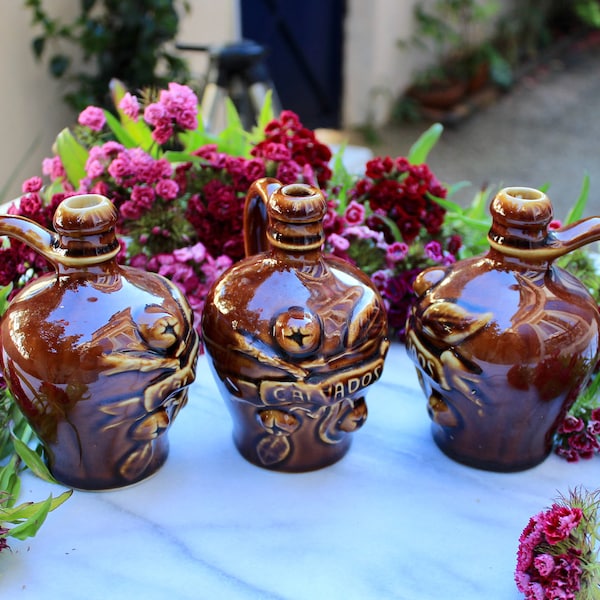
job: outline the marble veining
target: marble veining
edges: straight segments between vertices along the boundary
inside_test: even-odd
[[[453,462],[440,452],[431,438],[425,400],[403,346],[393,344],[381,379],[370,388],[367,398],[369,416],[345,458],[324,470],[301,474],[284,474],[256,468],[239,456],[231,440],[231,421],[203,356],[199,361],[197,381],[190,390],[190,399],[170,431],[171,452],[165,466],[151,479],[121,491],[97,493],[76,491],[68,502],[51,514],[36,537],[22,542],[11,540],[12,552],[0,556],[0,597],[13,599],[110,600],[287,599],[291,600],[322,599],[482,600],[520,599],[513,578],[518,537],[530,516],[548,506],[557,494],[579,485],[592,488],[598,485],[598,460],[569,464],[553,455],[533,470],[511,474],[480,471]],[[38,500],[62,490],[26,474],[22,499]]]

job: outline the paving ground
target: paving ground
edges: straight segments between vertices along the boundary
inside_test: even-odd
[[[554,205],[556,218],[563,218],[578,195],[586,171],[591,177],[591,189],[586,215],[600,215],[600,42],[592,43],[588,41],[584,46],[578,45],[538,67],[522,78],[510,92],[501,96],[492,104],[476,112],[456,126],[446,127],[440,141],[433,151],[428,162],[440,180],[451,183],[466,180],[474,184],[457,199],[464,202],[471,198],[478,186],[487,184],[537,186],[549,183],[548,193]],[[427,128],[428,122],[388,128],[380,131],[378,142],[369,146],[375,154],[397,156],[405,153],[419,134]]]

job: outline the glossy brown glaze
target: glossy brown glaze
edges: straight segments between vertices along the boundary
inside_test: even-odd
[[[277,180],[263,179],[254,183],[248,193],[245,218],[246,258],[235,265],[216,282],[208,296],[202,319],[203,339],[222,394],[232,415],[234,441],[241,454],[251,462],[265,468],[294,472],[312,470],[330,465],[345,455],[351,443],[351,434],[363,424],[367,416],[365,397],[367,387],[380,378],[388,346],[386,314],[379,296],[368,278],[349,263],[323,257],[322,250],[324,238],[322,223],[326,210],[325,200],[319,190],[304,184],[282,186]]]
[[[45,446],[50,470],[56,479],[67,486],[91,490],[108,489],[129,485],[150,476],[164,463],[168,454],[167,429],[187,399],[187,386],[193,381],[199,339],[192,325],[192,315],[186,300],[172,283],[156,274],[118,265],[114,259],[119,247],[114,232],[116,215],[113,204],[102,196],[84,195],[68,198],[58,207],[54,222],[57,235],[20,217],[0,217],[0,234],[14,236],[28,243],[55,264],[56,272],[33,281],[12,300],[1,322],[2,366],[8,384],[20,407]]]
[[[419,298],[408,320],[407,349],[416,365],[421,384],[428,399],[428,410],[436,443],[451,458],[475,467],[498,471],[518,471],[538,465],[551,453],[553,436],[559,423],[587,381],[599,358],[600,319],[596,303],[578,279],[551,263],[555,258],[588,242],[600,239],[600,218],[591,218],[559,231],[548,231],[553,208],[544,193],[528,188],[507,188],[499,193],[491,205],[493,221],[488,238],[491,248],[485,256],[460,261],[446,268],[431,268],[421,273],[413,286]]]

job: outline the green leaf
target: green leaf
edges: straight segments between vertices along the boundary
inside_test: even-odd
[[[35,509],[34,514],[14,527],[9,529],[9,535],[16,539],[23,540],[29,537],[33,537],[43,524],[50,510],[52,497],[51,496],[43,502],[32,505]]]
[[[251,144],[255,145],[264,139],[264,131],[266,127],[275,117],[273,110],[272,94],[272,90],[268,90],[265,96],[265,99],[261,108],[256,125],[251,131],[248,139]]]
[[[422,164],[426,162],[429,154],[440,138],[443,131],[443,126],[439,123],[435,123],[418,138],[410,148],[407,158],[411,164]]]
[[[49,482],[56,483],[56,481],[49,471],[40,456],[19,439],[15,436],[13,436],[13,443],[15,447],[15,450],[19,456],[32,472],[42,479]]]
[[[108,110],[103,110],[107,124],[119,142],[127,148],[132,148],[136,146],[136,142],[126,129],[126,128],[122,126],[118,119]]]
[[[464,211],[463,207],[457,203],[453,201],[428,194],[428,197],[437,203],[449,213],[463,215]]]
[[[189,162],[196,163],[206,163],[206,159],[202,157],[193,155],[187,152],[183,151],[168,151],[164,153],[164,157],[172,164]]]
[[[3,504],[9,508],[14,505],[20,491],[20,480],[18,472],[16,457],[13,456],[9,462],[0,469],[0,492],[7,492],[7,498],[0,497],[0,508]]]
[[[342,144],[333,157],[332,164],[332,178],[329,184],[331,188],[336,190],[336,196],[338,200],[338,205],[337,210],[339,214],[343,214],[347,206],[348,196],[348,192],[355,182],[355,178],[348,171],[343,161],[343,156],[346,149],[346,144]]]
[[[89,153],[76,139],[68,128],[64,128],[58,135],[56,141],[57,152],[65,169],[69,181],[76,189],[79,185],[79,182],[86,177],[85,167]]]
[[[34,55],[39,61],[44,51],[45,45],[45,37],[41,36],[37,36],[32,41],[32,47]]]
[[[394,237],[397,241],[402,241],[403,237],[396,223],[390,218],[386,215],[379,215],[378,213],[377,217],[385,223],[391,230]]]
[[[238,157],[250,157],[251,146],[249,142],[249,133],[244,130],[242,123],[236,108],[233,102],[230,98],[225,98],[226,116],[226,126],[220,133],[217,140],[219,151]]]
[[[5,312],[8,302],[8,297],[13,288],[12,284],[1,287],[0,290],[0,316]]]
[[[456,183],[445,186],[447,190],[447,198],[450,198],[456,194],[460,190],[470,186],[472,184],[468,181],[461,181]]]
[[[7,511],[0,512],[0,519],[6,522],[15,523],[33,517],[37,512],[39,503],[25,502]],[[50,503],[49,511],[52,511],[61,505],[72,496],[74,490],[68,490],[55,497],[51,496],[49,497]]]
[[[68,68],[70,63],[70,59],[65,55],[58,54],[52,57],[49,63],[49,70],[53,77],[58,78],[62,77],[65,73]]]
[[[589,173],[585,173],[583,180],[582,185],[578,199],[569,212],[565,220],[565,224],[571,224],[581,219],[583,215],[589,197],[590,181]]]

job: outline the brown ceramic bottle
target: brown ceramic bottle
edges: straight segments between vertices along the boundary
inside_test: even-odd
[[[546,194],[530,188],[506,188],[500,192],[491,204],[493,221],[488,237],[490,249],[486,255],[458,262],[446,268],[431,268],[421,273],[413,286],[419,298],[408,320],[407,347],[416,367],[427,398],[433,436],[439,447],[451,458],[475,467],[498,471],[516,471],[532,467],[543,461],[551,451],[556,428],[598,363],[600,319],[596,303],[581,283],[569,273],[553,264],[554,259],[589,242],[600,239],[600,217],[587,219],[560,230],[548,230],[552,217],[552,206]]]
[[[247,197],[245,218],[246,258],[235,265],[216,282],[208,296],[202,319],[203,338],[221,391],[233,418],[233,437],[238,450],[248,460],[264,468],[294,472],[312,470],[330,465],[344,456],[350,446],[351,434],[363,424],[367,415],[365,396],[367,387],[380,377],[388,345],[386,316],[380,297],[368,278],[349,263],[324,257],[322,250],[324,239],[322,221],[326,211],[326,203],[320,190],[304,184],[282,185],[274,179],[262,179],[252,184]],[[269,224],[265,227],[265,208]]]
[[[137,482],[153,474],[166,460],[168,452],[167,429],[187,399],[187,386],[193,381],[199,338],[191,323],[192,315],[186,300],[172,283],[157,274],[118,265],[115,258],[120,248],[115,235],[116,209],[110,201],[100,195],[81,195],[68,198],[58,206],[54,219],[55,234],[22,217],[0,216],[0,234],[14,237],[29,245],[53,263],[56,272],[34,280],[14,297],[2,319],[0,331],[2,368],[9,388],[46,449],[50,471],[58,481],[70,487],[92,490],[116,488]]]

